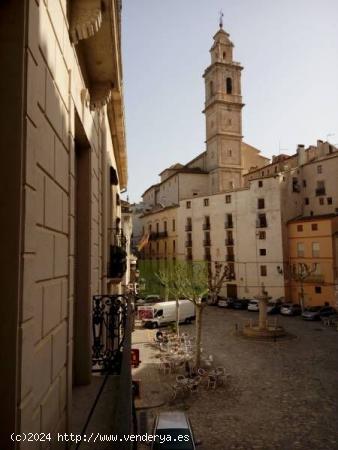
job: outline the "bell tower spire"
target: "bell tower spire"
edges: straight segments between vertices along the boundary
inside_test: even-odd
[[[242,181],[242,157],[241,153],[242,135],[242,116],[241,112],[243,106],[241,94],[241,65],[233,60],[233,44],[228,33],[223,28],[223,12],[220,11],[219,28],[214,37],[214,41],[210,50],[211,58],[211,63],[204,73],[205,85],[205,107],[204,111],[206,119],[207,168],[210,174],[210,193],[217,193],[241,187]]]

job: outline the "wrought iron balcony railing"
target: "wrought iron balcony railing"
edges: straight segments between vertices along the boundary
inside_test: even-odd
[[[187,224],[185,227],[185,231],[192,231],[192,224]]]
[[[204,240],[203,241],[203,246],[210,247],[211,245],[211,241],[210,239],[206,239]]]
[[[93,372],[101,372],[113,374],[119,374],[121,366],[123,347],[126,335],[126,327],[128,311],[128,297],[120,295],[96,295],[93,297],[92,324],[93,339],[92,352],[92,368]]]

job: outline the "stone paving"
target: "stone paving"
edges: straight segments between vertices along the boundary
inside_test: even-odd
[[[191,420],[196,438],[202,441],[199,450],[329,450],[338,449],[338,332],[324,327],[318,322],[305,322],[299,317],[278,317],[278,322],[297,338],[291,340],[268,342],[249,341],[234,334],[235,324],[244,322],[249,318],[257,319],[257,312],[237,311],[208,306],[204,313],[203,344],[206,353],[214,356],[214,366],[224,366],[231,375],[226,386],[209,391],[202,388],[196,395],[171,402],[167,383],[175,377],[159,374],[155,349],[152,345],[154,330],[139,329],[134,332],[133,347],[140,347],[142,364],[133,373],[134,378],[141,379],[142,399],[137,402],[138,413],[147,411],[149,433],[154,416],[160,411],[177,409],[186,411]],[[188,325],[181,328],[193,334],[195,325]]]

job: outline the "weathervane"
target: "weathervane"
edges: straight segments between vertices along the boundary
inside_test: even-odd
[[[219,13],[219,24],[220,28],[223,28],[223,19],[224,15],[222,10],[220,10]]]

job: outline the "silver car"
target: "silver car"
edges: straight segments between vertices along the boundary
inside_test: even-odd
[[[168,412],[162,412],[156,417],[154,427],[153,436],[155,436],[155,440],[152,444],[151,450],[195,450],[198,443],[195,444],[195,442],[191,426],[190,421],[184,412],[180,411],[170,411]]]

